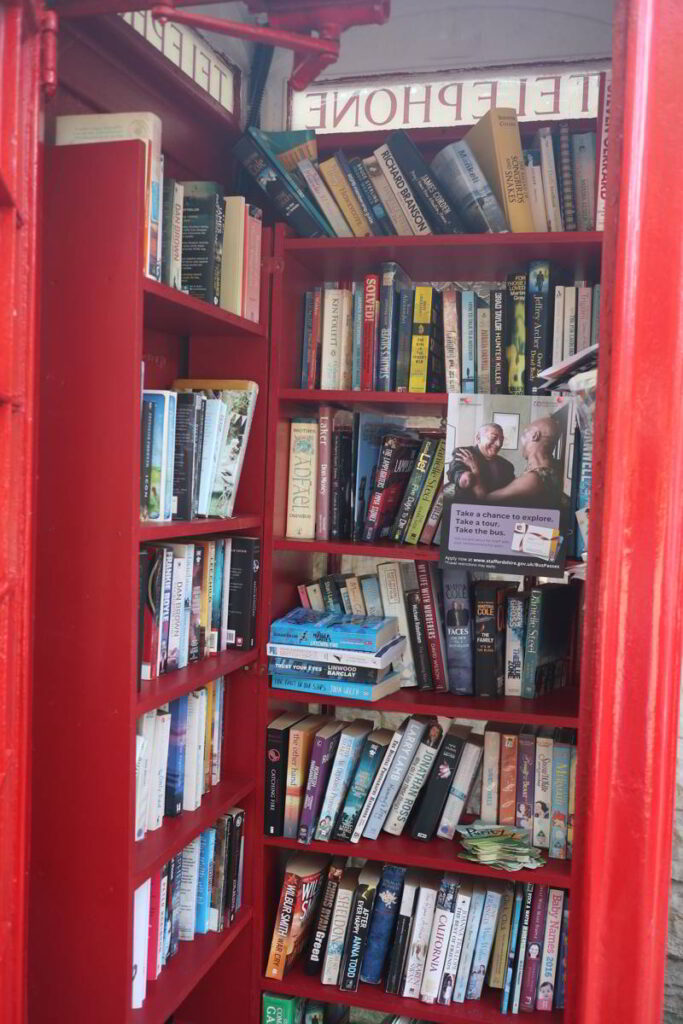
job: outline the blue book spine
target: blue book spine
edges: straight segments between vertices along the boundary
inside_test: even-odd
[[[480,999],[482,993],[484,980],[493,944],[502,897],[500,892],[493,890],[488,890],[487,892],[477,937],[472,965],[466,989],[466,999]]]
[[[476,308],[474,291],[467,290],[462,292],[461,301],[462,347],[461,392],[465,394],[471,394],[476,393]]]
[[[309,677],[299,677],[276,675],[272,677],[272,688],[288,690],[358,701],[371,702],[373,698],[373,688],[375,684],[326,679],[317,679]]]
[[[166,473],[163,499],[164,501],[164,520],[172,520],[173,504],[173,488],[175,453],[176,394],[172,393],[167,396],[168,407],[167,411],[168,419],[168,426],[166,450]]]
[[[303,646],[376,652],[380,646],[378,640],[381,632],[390,621],[395,625],[397,620],[375,616],[361,616],[331,612],[325,613],[313,612],[309,609],[297,608],[284,617],[271,624],[270,642]]]
[[[383,235],[395,235],[396,233],[372,181],[369,176],[362,158],[355,158],[349,163],[353,173],[367,203],[377,221]]]
[[[381,878],[377,891],[361,972],[361,981],[370,984],[377,984],[381,982],[392,936],[399,909],[406,868],[398,865],[386,864],[383,869]]]
[[[569,916],[570,896],[567,894],[564,901],[558,956],[555,990],[555,1009],[563,1009],[565,1004],[566,984],[567,960],[568,951],[567,944],[569,921]]]
[[[395,390],[399,392],[407,392],[409,385],[410,367],[412,347],[412,334],[414,299],[413,287],[411,286],[402,290],[400,294],[397,335],[395,350],[395,364],[392,371],[394,376],[395,384]]]
[[[343,151],[337,150],[334,155],[341,170],[345,176],[352,191],[357,201],[361,208],[362,212],[370,227],[372,234],[376,236],[383,236],[384,232],[364,194],[354,170]]]
[[[549,845],[549,857],[559,859],[567,859],[567,827],[569,807],[569,778],[571,749],[569,745],[564,743],[553,743],[551,815]]]
[[[577,491],[577,510],[583,509],[590,506],[592,485],[592,451],[593,447],[592,430],[580,431],[580,460],[579,481]],[[581,531],[576,529],[576,555],[580,558],[585,551],[586,547]]]
[[[374,740],[369,736],[366,740],[351,784],[334,832],[333,838],[340,840],[350,840],[356,824],[380,765],[386,747]]]
[[[170,703],[171,722],[165,793],[165,816],[178,816],[182,810],[185,767],[185,755],[188,709],[188,696],[184,695]]]
[[[361,390],[362,351],[363,329],[363,287],[361,282],[355,282],[353,288],[352,337],[352,390]]]
[[[366,735],[351,735],[345,730],[341,735],[316,829],[315,836],[316,841],[329,841],[338,815],[350,784],[356,766],[360,757]]]
[[[276,172],[285,182],[303,209],[319,224],[323,233],[331,237],[337,236],[322,213],[313,200],[309,199],[298,183],[295,176],[285,169],[269,143],[267,134],[254,127],[249,127],[248,133]],[[261,183],[261,179],[256,179],[268,195],[267,182]]]
[[[600,324],[600,299],[601,287],[599,283],[593,286],[592,307],[591,336],[591,345],[599,344]]]
[[[308,371],[311,354],[312,325],[313,313],[313,291],[306,291],[304,298],[303,328],[301,358],[300,379],[300,389],[308,389]]]
[[[376,802],[371,812],[363,833],[364,838],[371,839],[377,839],[395,798],[426,730],[428,725],[425,719],[411,718],[408,722],[403,736],[389,772],[383,784]]]
[[[501,997],[501,1013],[508,1013],[508,1008],[516,954],[518,937],[521,919],[521,914],[524,891],[522,884],[516,884],[515,893],[506,969],[503,989]]]
[[[363,597],[368,614],[375,615],[383,615],[383,608],[378,578],[374,575],[361,578],[361,587]]]
[[[469,575],[465,570],[445,568],[442,573],[443,607],[447,656],[448,686],[450,692],[463,695],[470,695],[474,693],[473,667],[473,632],[471,590]]]
[[[398,329],[401,293],[410,289],[411,282],[400,266],[392,261],[382,265],[380,272],[379,344],[377,383],[377,391],[395,391],[396,383]]]
[[[208,828],[201,835],[198,880],[196,902],[195,933],[206,934],[208,931],[208,921],[210,902],[210,883],[213,873],[213,864],[216,832],[215,828]]]
[[[223,590],[224,561],[225,553],[225,539],[216,539],[215,558],[214,581],[212,595],[211,624],[211,630],[216,633],[217,649],[219,650],[221,622],[221,610]]]

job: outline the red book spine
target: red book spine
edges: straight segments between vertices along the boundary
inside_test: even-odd
[[[151,876],[149,917],[148,928],[148,947],[147,980],[156,980],[160,971],[160,966],[157,962],[159,919],[161,909],[160,902],[161,880],[161,871],[159,870]]]
[[[536,993],[540,971],[544,936],[549,888],[545,885],[536,885],[533,894],[520,1000],[520,1010],[528,1012],[535,1010]]]
[[[243,291],[244,317],[254,322],[259,322],[260,316],[260,289],[262,234],[262,211],[255,206],[245,205],[246,228],[245,233],[245,243],[246,249],[244,262],[245,274],[245,281]]]
[[[379,285],[379,276],[375,274],[365,275],[364,284],[364,296],[363,319],[361,388],[361,390],[370,391],[374,390],[374,372],[376,361],[377,329]]]
[[[312,326],[308,365],[308,389],[316,389],[319,385],[320,371],[322,303],[322,288],[316,287],[313,294]]]
[[[316,507],[316,540],[327,540],[329,536],[330,491],[331,485],[331,462],[332,450],[331,437],[333,410],[330,406],[320,406],[319,411],[318,477],[318,489]]]
[[[425,633],[432,672],[433,688],[437,691],[448,691],[448,682],[445,673],[437,617],[439,613],[439,607],[433,588],[428,562],[417,561],[416,567],[421,603],[424,617]]]
[[[302,607],[310,609],[310,600],[308,594],[307,588],[305,584],[299,584],[297,587],[299,598],[301,602]]]

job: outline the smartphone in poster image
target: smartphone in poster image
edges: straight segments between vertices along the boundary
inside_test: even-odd
[[[563,576],[566,553],[573,541],[573,524],[571,515],[575,425],[575,411],[572,399],[564,396],[526,396],[475,394],[450,394],[448,408],[443,523],[441,535],[441,566],[524,575]]]

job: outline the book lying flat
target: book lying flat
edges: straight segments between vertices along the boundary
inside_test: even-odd
[[[274,675],[271,680],[273,689],[286,690],[309,693],[313,695],[331,696],[349,700],[374,702],[398,691],[401,687],[400,675],[394,672],[378,683],[357,683],[344,680],[322,679]]]
[[[376,652],[342,650],[322,647],[312,647],[277,641],[267,643],[267,653],[268,657],[287,658],[299,658],[324,662],[344,664],[379,669],[385,668],[401,657],[406,641],[404,636],[399,636]]]

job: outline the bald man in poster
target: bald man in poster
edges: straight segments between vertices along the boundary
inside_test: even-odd
[[[477,479],[486,492],[505,487],[514,479],[514,466],[499,454],[503,444],[504,436],[501,426],[495,423],[485,423],[478,428],[475,435],[475,445],[456,449],[447,472],[448,484],[452,486],[453,492],[460,497],[457,492],[470,491],[474,484],[475,478],[471,471],[472,464],[477,466]],[[467,454],[467,460],[462,454]]]

